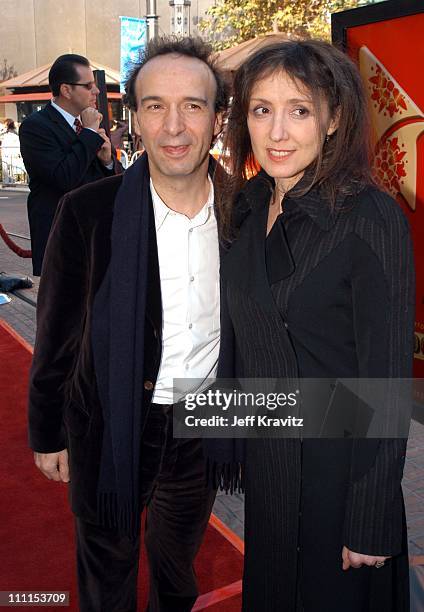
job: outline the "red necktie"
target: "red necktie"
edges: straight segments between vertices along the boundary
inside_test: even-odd
[[[81,122],[78,118],[75,118],[74,124],[75,128],[76,134],[79,135],[83,129],[83,126]]]

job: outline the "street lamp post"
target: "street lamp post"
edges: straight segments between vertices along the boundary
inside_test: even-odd
[[[152,40],[157,37],[159,32],[158,25],[158,20],[159,18],[157,14],[156,0],[146,0],[146,7],[147,15],[146,13],[147,29],[147,37],[148,41]]]

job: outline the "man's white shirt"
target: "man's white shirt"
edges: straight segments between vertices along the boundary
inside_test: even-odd
[[[77,117],[80,121],[80,116],[76,117],[70,113],[65,110],[57,104],[55,103],[53,99],[52,98],[51,103],[52,107],[56,109],[64,118],[73,130],[76,131],[75,120]],[[94,131],[96,130],[91,130]]]
[[[209,176],[210,189],[209,196],[206,203],[195,217],[191,219],[168,208],[158,195],[151,179],[150,184],[155,218],[162,302],[162,357],[152,402],[162,404],[171,404],[186,391],[195,391],[199,386],[174,388],[173,379],[197,379],[201,381],[216,376],[220,336],[219,254],[217,224],[214,209],[214,190],[212,182]]]

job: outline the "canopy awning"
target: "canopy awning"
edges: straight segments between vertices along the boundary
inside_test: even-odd
[[[25,88],[33,87],[48,86],[48,75],[53,62],[34,69],[6,81],[0,82],[0,88],[13,89],[27,87]],[[92,70],[104,70],[106,83],[108,85],[119,85],[120,81],[120,73],[117,71],[109,67],[96,62],[91,61],[90,66]]]
[[[284,42],[291,39],[287,34],[280,32],[271,32],[266,34],[265,34],[241,43],[233,47],[221,51],[216,54],[217,65],[222,71],[235,72],[244,61],[252,54],[263,47],[271,44]]]
[[[3,96],[0,96],[0,103],[12,103],[28,101],[35,101],[50,100],[52,96],[51,92],[32,92],[34,93],[16,94],[11,94]],[[110,100],[120,100],[123,96],[118,92],[107,92],[107,98]]]

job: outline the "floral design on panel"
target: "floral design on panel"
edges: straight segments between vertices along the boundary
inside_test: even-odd
[[[407,152],[401,149],[397,136],[393,138],[383,140],[378,147],[376,153],[373,170],[376,178],[382,185],[388,189],[395,195],[399,193],[401,189],[402,178],[407,175],[405,165],[407,162],[405,159]]]
[[[376,74],[369,78],[372,90],[371,99],[374,101],[379,113],[386,111],[385,114],[388,112],[391,118],[396,112],[402,113],[402,109],[407,111],[407,104],[404,96],[395,85],[380,66],[377,64],[375,68]]]

